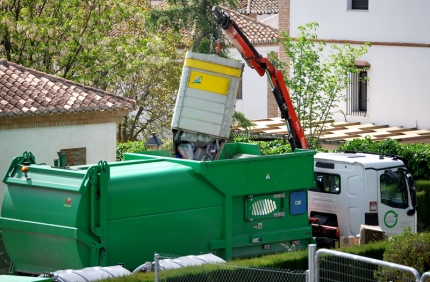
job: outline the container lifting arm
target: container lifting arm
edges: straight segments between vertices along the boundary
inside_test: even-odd
[[[309,149],[308,145],[290,97],[288,90],[284,81],[282,72],[275,67],[268,59],[259,54],[235,22],[230,16],[216,6],[213,5],[212,12],[218,24],[229,39],[238,50],[249,67],[255,69],[260,76],[264,76],[266,74],[271,84],[273,93],[281,113],[281,117],[285,119],[289,134],[288,139],[293,151],[297,148],[304,149]]]

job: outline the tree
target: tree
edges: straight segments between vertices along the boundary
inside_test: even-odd
[[[292,38],[286,33],[282,31],[279,41],[284,48],[286,54],[289,58],[289,63],[282,62],[278,59],[274,60],[275,65],[282,70],[287,85],[290,90],[291,98],[294,104],[297,115],[304,131],[309,131],[308,143],[314,148],[317,146],[317,142],[324,128],[325,123],[332,119],[332,111],[345,96],[342,92],[349,88],[351,81],[349,77],[350,73],[357,73],[361,70],[355,66],[355,60],[363,56],[367,51],[371,44],[367,43],[356,49],[349,44],[339,45],[332,44],[328,49],[325,42],[317,41],[316,29],[319,25],[316,23],[309,23],[304,26],[299,27],[299,36],[296,38]],[[275,58],[273,53],[270,55]]]
[[[243,113],[236,111],[234,113],[233,119],[233,123],[244,129],[246,134],[248,134],[250,128],[256,125],[256,124],[251,121],[247,118],[245,116]]]
[[[239,7],[237,0],[167,0],[167,5],[162,9],[155,9],[150,12],[150,20],[155,27],[164,26],[170,27],[179,32],[182,32],[191,39],[190,51],[207,54],[215,54],[217,41],[220,40],[221,48],[219,56],[228,57],[228,52],[226,42],[222,38],[221,30],[218,28],[211,11],[212,7],[216,5],[223,4],[233,7]]]
[[[112,92],[112,93],[136,99],[137,109],[122,125],[130,124],[127,131],[121,125],[120,140],[133,140],[145,137],[146,130],[151,131],[166,124],[175,103],[174,93],[178,85],[182,63],[175,51],[182,39],[168,30],[150,29],[147,23],[147,15],[151,8],[149,0],[95,0],[91,1],[69,0],[5,0],[0,2],[0,55],[11,61],[47,73]]]
[[[137,108],[129,117],[125,117],[123,122],[119,124],[118,133],[118,141],[146,140],[152,132],[156,132],[161,136],[170,125],[176,98],[176,93],[179,86],[184,55],[177,51],[176,47],[181,38],[179,38],[177,33],[166,31],[157,37],[153,37],[148,43],[144,51],[145,59],[134,66],[132,66],[133,72],[126,76],[113,87],[111,91],[125,97],[135,99]]]
[[[127,45],[127,39],[131,39],[129,34],[113,34],[119,25],[133,23],[136,28],[143,19],[145,11],[149,8],[149,1],[143,0],[80,1],[76,0],[63,1],[55,0],[6,0],[1,3],[0,26],[0,53],[10,61],[51,74],[98,87],[105,87],[108,80],[117,78],[106,75],[114,68],[117,72],[125,66],[124,57],[116,51]]]
[[[155,9],[150,12],[150,21],[152,26],[158,29],[168,27],[184,35],[189,41],[183,43],[186,49],[195,52],[207,54],[212,54],[216,53],[217,40],[221,46],[219,56],[228,58],[228,43],[223,39],[221,31],[213,17],[211,9],[216,5],[227,5],[231,7],[239,7],[239,3],[235,0],[229,0],[225,1],[219,0],[167,0],[167,4],[161,9]],[[234,117],[234,123],[238,124],[247,131],[249,127],[255,125],[240,112],[235,112]]]

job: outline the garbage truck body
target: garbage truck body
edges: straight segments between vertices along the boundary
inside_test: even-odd
[[[198,161],[175,158],[163,151],[154,151],[154,154],[164,154],[168,156],[143,154],[126,154],[124,161],[112,163],[100,162],[94,165],[65,167],[36,164],[34,156],[29,152],[14,159],[4,179],[7,189],[4,198],[0,223],[6,250],[11,259],[14,272],[35,274],[66,269],[79,269],[92,266],[105,266],[121,264],[131,271],[143,263],[153,260],[154,253],[181,255],[195,255],[211,253],[228,260],[237,257],[244,257],[283,251],[305,249],[309,243],[314,242],[307,212],[307,190],[313,186],[313,150],[273,156],[261,156],[258,147],[248,144],[233,143],[224,145],[217,161]]]

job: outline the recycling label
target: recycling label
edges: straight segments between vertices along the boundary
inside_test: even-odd
[[[392,210],[388,210],[390,211],[387,211],[384,217],[384,221],[385,225],[389,228],[392,228],[397,224],[398,220],[398,214]]]

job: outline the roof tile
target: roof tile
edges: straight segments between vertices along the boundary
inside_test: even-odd
[[[22,115],[48,114],[65,112],[88,111],[113,110],[120,108],[132,109],[136,106],[134,100],[121,97],[90,87],[71,81],[47,74],[9,62],[4,59],[0,59],[0,116],[5,116],[10,117]],[[109,98],[110,102],[107,101],[104,97]]]
[[[247,38],[249,39],[250,43],[254,44],[271,43],[275,43],[279,33],[278,30],[270,26],[246,16],[244,16],[238,13],[225,8],[222,9],[231,16],[229,17],[236,22],[236,23],[244,33]]]
[[[281,0],[240,0],[241,6],[242,7],[238,9],[234,9],[239,13],[248,15],[249,14],[275,14],[279,13],[279,1],[283,1]]]

